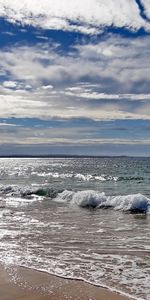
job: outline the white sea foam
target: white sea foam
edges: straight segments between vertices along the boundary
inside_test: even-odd
[[[120,196],[111,197],[111,196],[106,197],[105,193],[100,193],[99,191],[89,190],[80,191],[76,192],[64,190],[61,194],[60,192],[54,200],[60,202],[70,202],[70,204],[75,204],[81,207],[103,208],[107,208],[110,207],[115,209],[116,210],[126,211],[137,212],[148,212],[150,207],[150,199],[145,196],[141,194],[135,194]]]
[[[19,197],[9,197],[5,199],[6,203],[6,207],[11,207],[26,206],[28,204],[30,204],[34,202],[43,200],[43,197],[42,197],[35,195],[33,195],[35,196],[29,199],[27,199]]]
[[[112,206],[113,207],[118,210],[127,211],[132,211],[137,210],[142,211],[146,211],[149,209],[150,203],[150,199],[141,194],[134,194],[130,195],[120,196],[113,197],[109,197],[107,201],[108,205]]]
[[[70,178],[71,179],[77,179],[79,181],[95,181],[93,180],[100,181],[112,181],[116,182],[118,179],[118,177],[105,175],[106,174],[96,175],[89,174],[75,173],[72,172],[68,173],[50,172],[37,172],[33,171],[31,174],[39,177],[43,177],[45,178],[49,177],[57,179],[57,178],[64,179]]]
[[[8,209],[2,209],[4,210],[0,210],[0,218],[7,217],[7,216],[11,216],[12,214],[12,212]]]
[[[57,202],[65,202],[63,203],[67,202],[71,202],[72,199],[74,194],[75,194],[75,192],[66,190],[60,193],[58,193],[57,197],[53,199]]]
[[[89,174],[85,175],[79,173],[79,174],[74,175],[74,177],[78,179],[78,180],[89,181],[95,178],[93,176]]]
[[[100,206],[105,203],[107,199],[104,193],[96,192],[92,190],[83,191],[80,191],[73,194],[72,200],[71,200],[73,204],[76,204],[81,207],[92,207],[94,208]]]

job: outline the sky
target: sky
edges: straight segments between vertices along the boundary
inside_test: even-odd
[[[0,155],[54,155],[123,155],[150,156],[150,0],[41,0],[0,0]]]

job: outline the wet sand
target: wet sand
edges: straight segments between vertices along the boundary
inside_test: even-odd
[[[21,267],[9,267],[0,266],[0,300],[127,300],[130,298],[113,293],[106,289],[100,288],[83,282],[78,280],[69,280],[50,275],[46,273],[33,270]]]

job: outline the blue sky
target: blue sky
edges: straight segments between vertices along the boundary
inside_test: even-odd
[[[150,155],[150,4],[149,0],[84,0],[80,1],[66,0],[43,0],[40,4],[38,0],[0,0],[0,29],[1,33],[0,44],[0,154],[56,154],[121,155]]]

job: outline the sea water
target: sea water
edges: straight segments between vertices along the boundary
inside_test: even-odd
[[[65,158],[35,159],[0,159],[0,262],[9,266],[14,265],[24,266],[48,272],[62,277],[82,279],[93,284],[106,287],[112,290],[129,295],[136,299],[150,299],[150,158],[137,158]]]

